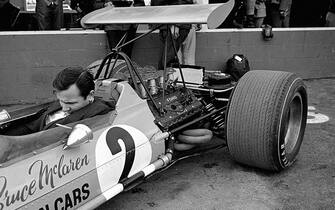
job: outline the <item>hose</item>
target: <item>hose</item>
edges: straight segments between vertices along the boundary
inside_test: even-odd
[[[174,143],[174,149],[178,151],[182,151],[189,150],[199,145],[207,143],[212,139],[213,135],[212,131],[211,131],[207,129],[187,129],[189,130],[184,130],[182,133],[177,136],[178,142]]]

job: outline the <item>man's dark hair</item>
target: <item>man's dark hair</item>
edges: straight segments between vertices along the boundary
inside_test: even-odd
[[[78,88],[80,91],[80,95],[86,99],[86,98],[91,91],[94,90],[95,86],[94,82],[93,75],[86,70],[81,67],[68,67],[58,73],[55,78],[53,82],[53,86],[56,90],[60,91],[67,90],[72,84],[76,84]]]

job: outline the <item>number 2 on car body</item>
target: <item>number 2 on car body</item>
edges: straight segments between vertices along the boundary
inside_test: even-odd
[[[144,168],[146,166],[150,164],[152,153],[152,149],[149,140],[145,134],[136,128],[126,125],[115,125],[105,130],[99,137],[96,147],[96,162],[98,179],[100,184],[101,190],[104,191]]]

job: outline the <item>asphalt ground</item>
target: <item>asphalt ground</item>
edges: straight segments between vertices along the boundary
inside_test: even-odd
[[[294,210],[299,209],[313,209],[331,210],[335,209],[335,130],[335,79],[319,79],[305,81],[308,88],[309,106],[309,118],[303,142],[297,160],[292,167],[279,173],[272,173],[240,165],[232,160],[226,147],[179,161],[166,170],[151,177],[130,191],[122,193],[97,208],[101,210],[120,209],[124,210],[145,209],[161,210],[170,209],[272,209]]]

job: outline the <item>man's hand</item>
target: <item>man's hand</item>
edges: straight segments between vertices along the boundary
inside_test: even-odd
[[[82,13],[83,12],[82,9],[78,6],[76,9],[76,10],[78,13]]]
[[[287,11],[285,10],[281,10],[279,11],[280,17],[281,20],[285,19],[285,18],[287,15]]]
[[[196,31],[200,31],[202,29],[202,25],[200,24],[195,24],[195,29]]]
[[[170,28],[173,38],[176,39],[179,37],[179,27],[174,25],[173,24]]]
[[[113,3],[109,1],[105,3],[104,2],[104,7],[113,7],[115,5],[111,4]]]

